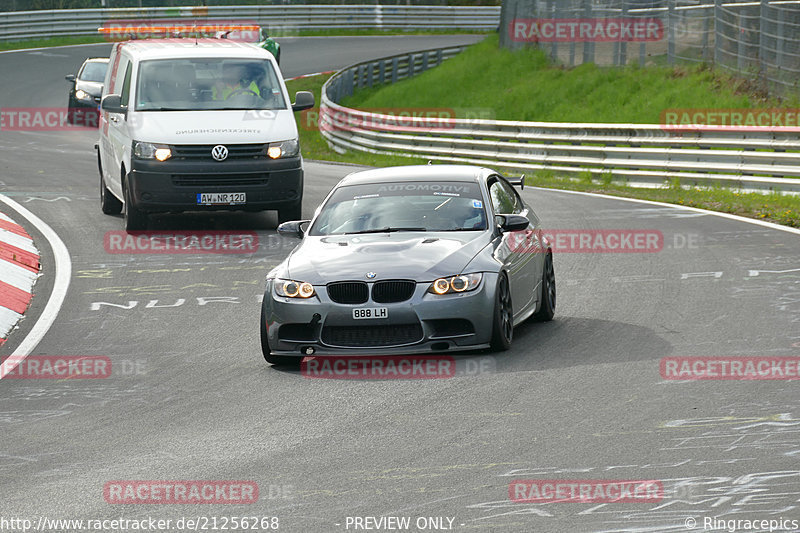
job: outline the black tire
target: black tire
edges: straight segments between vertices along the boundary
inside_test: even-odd
[[[264,305],[262,305],[260,321],[260,336],[262,353],[264,357],[265,361],[273,365],[280,366],[293,367],[298,368],[303,358],[302,356],[295,357],[291,356],[280,356],[272,355],[269,346],[267,337],[266,318]]]
[[[98,169],[100,173],[100,197],[101,209],[104,214],[113,215],[119,214],[122,210],[124,204],[110,192],[105,185],[103,177],[102,167],[99,154],[98,155]]]
[[[555,275],[554,271],[552,253],[547,253],[545,258],[541,288],[541,299],[540,308],[534,316],[535,321],[549,321],[553,319],[556,306],[556,288]]]
[[[491,349],[494,351],[505,351],[510,348],[513,338],[513,308],[509,283],[506,273],[500,272],[495,295],[495,301],[493,319],[493,326],[491,342]]]
[[[302,200],[290,204],[286,204],[278,209],[278,224],[288,221],[299,220],[302,218]]]
[[[124,196],[125,200],[124,207],[124,216],[125,230],[130,231],[147,230],[148,217],[147,214],[141,211],[134,205],[131,191],[126,179],[123,185]]]

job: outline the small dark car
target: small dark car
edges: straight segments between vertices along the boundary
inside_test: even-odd
[[[89,109],[97,110],[99,105],[109,60],[108,58],[88,58],[84,62],[76,75],[72,74],[65,76],[66,80],[71,82],[72,86],[69,93],[68,110],[69,122],[75,123],[76,115]]]

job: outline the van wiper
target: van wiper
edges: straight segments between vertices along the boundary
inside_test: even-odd
[[[191,111],[198,110],[193,108],[179,107],[155,107],[151,108],[147,108],[141,110],[143,111]]]
[[[384,227],[384,228],[364,230],[359,231],[347,232],[344,234],[356,234],[379,233],[384,233],[406,231],[427,231],[427,228],[423,227]]]

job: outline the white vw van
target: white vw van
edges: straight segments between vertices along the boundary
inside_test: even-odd
[[[314,98],[310,92],[298,92],[292,104],[273,54],[254,45],[225,39],[172,38],[121,42],[114,46],[105,80],[101,108],[98,156],[102,212],[115,215],[124,210],[125,229],[130,230],[147,230],[148,213],[214,210],[277,210],[280,222],[300,218],[303,192],[303,171],[294,112],[314,106]]]

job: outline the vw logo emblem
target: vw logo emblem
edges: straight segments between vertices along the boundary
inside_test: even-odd
[[[211,153],[214,160],[219,161],[224,161],[228,156],[228,150],[226,146],[222,145],[217,145],[212,148]]]
[[[364,275],[369,279],[373,279],[378,275],[374,272],[368,272]]]

